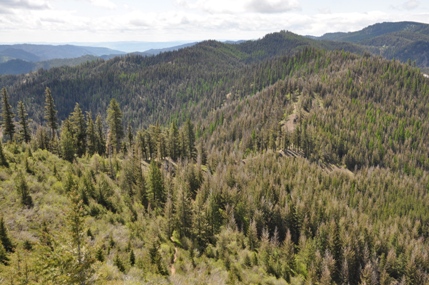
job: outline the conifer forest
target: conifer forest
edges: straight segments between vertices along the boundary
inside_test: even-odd
[[[0,284],[7,284],[383,284],[429,284],[429,80],[418,63],[389,58],[356,43],[315,40],[283,31],[267,35],[259,40],[233,44],[210,41],[153,56],[125,55],[108,60],[97,59],[74,67],[65,66],[18,75],[0,75],[1,101],[0,187]]]

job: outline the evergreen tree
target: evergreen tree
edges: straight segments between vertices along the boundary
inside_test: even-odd
[[[95,124],[96,136],[96,150],[99,155],[104,155],[106,152],[106,143],[104,134],[103,127],[102,119],[100,114],[98,114],[96,118]]]
[[[45,115],[44,117],[47,122],[47,124],[51,131],[51,140],[54,140],[55,136],[55,133],[58,128],[57,115],[57,111],[55,108],[55,106],[51,91],[49,87],[47,87],[45,91]]]
[[[7,255],[7,253],[3,245],[0,242],[0,264],[8,265],[9,263],[9,259]]]
[[[147,181],[147,197],[150,204],[154,209],[162,207],[166,201],[166,196],[163,179],[162,174],[155,161],[153,159],[150,164],[148,173],[146,181]]]
[[[189,189],[189,186],[180,181],[176,188],[176,198],[174,207],[175,211],[175,216],[176,226],[178,229],[181,237],[185,236],[189,236],[190,231],[192,224],[192,218],[191,197]]]
[[[118,254],[116,254],[116,256],[114,260],[114,265],[117,267],[120,272],[124,273],[125,271],[125,267],[123,263]]]
[[[64,159],[70,162],[73,162],[75,154],[76,154],[76,147],[75,140],[73,136],[72,126],[71,125],[68,119],[66,119],[63,124],[61,130],[61,134],[60,136],[61,140],[60,142],[61,154]]]
[[[5,218],[1,217],[0,222],[0,241],[3,247],[6,252],[12,252],[14,251],[14,247],[11,240],[8,235],[6,225],[5,227],[4,219]]]
[[[20,127],[19,134],[20,139],[26,143],[30,142],[31,138],[30,132],[28,124],[28,113],[27,115],[26,109],[22,101],[19,101],[18,104],[18,111],[19,123]]]
[[[86,121],[87,127],[87,134],[86,141],[87,151],[90,156],[91,156],[97,152],[97,138],[96,127],[94,122],[92,118],[91,112],[88,112],[86,118],[87,116],[87,123]]]
[[[9,166],[9,165],[5,156],[4,153],[3,147],[1,141],[0,142],[0,166],[10,167]]]
[[[71,267],[70,274],[73,283],[77,283],[82,285],[87,283],[87,281],[90,277],[92,270],[91,266],[94,261],[90,254],[85,245],[84,214],[83,202],[82,201],[79,194],[76,192],[71,193],[71,201],[72,203],[68,217],[69,228],[72,244],[76,250],[73,251],[75,255],[75,266]]]
[[[189,118],[184,125],[182,140],[183,138],[182,144],[182,148],[187,158],[195,161],[197,157],[197,153],[195,143],[196,140],[195,137],[194,127]]]
[[[3,88],[2,91],[2,115],[3,123],[2,121],[3,130],[4,134],[8,137],[8,140],[12,140],[15,132],[14,117],[13,110],[12,112],[12,107],[9,103],[9,97],[5,88]]]
[[[118,103],[114,98],[110,102],[109,107],[107,111],[107,122],[109,127],[110,133],[111,144],[117,152],[118,151],[119,151],[121,139],[123,138],[124,134],[124,132],[122,124],[122,112]]]
[[[22,173],[19,173],[16,187],[17,190],[20,195],[21,204],[29,208],[33,207],[33,201],[31,196],[29,192],[29,188],[25,179],[25,178]]]
[[[49,137],[47,129],[45,127],[39,126],[36,131],[33,141],[38,149],[47,149],[49,146]]]
[[[168,144],[167,142],[168,155],[175,161],[178,159],[179,155],[180,146],[179,137],[179,132],[176,124],[174,120],[170,125],[170,128],[168,134]]]
[[[133,144],[133,138],[134,140],[132,129],[131,124],[128,124],[127,131],[127,137],[130,150],[131,149]]]
[[[76,154],[80,157],[85,154],[86,150],[86,125],[85,118],[80,107],[78,103],[76,103],[74,110],[71,114],[69,118],[69,119],[74,140],[76,149]]]
[[[129,257],[130,265],[133,266],[135,265],[135,255],[133,250],[131,248],[130,255],[130,259]]]

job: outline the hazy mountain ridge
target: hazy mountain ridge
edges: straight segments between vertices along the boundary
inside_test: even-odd
[[[54,67],[63,66],[74,66],[88,60],[94,60],[94,57],[100,58],[103,56],[116,56],[126,54],[121,51],[98,47],[86,47],[70,45],[45,45],[23,44],[16,44],[14,45],[0,45],[0,74],[18,74],[27,73],[42,68],[48,69]]]
[[[54,59],[71,58],[75,58],[83,56],[88,55],[100,56],[110,54],[126,54],[121,51],[98,47],[88,47],[69,45],[46,45],[24,44],[16,44],[14,45],[0,45],[0,52],[7,50],[11,48],[15,50],[21,50],[30,54],[33,54],[38,60],[36,61],[44,61]]]

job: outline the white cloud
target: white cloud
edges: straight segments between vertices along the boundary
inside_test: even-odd
[[[402,6],[403,6],[404,9],[409,10],[415,9],[420,5],[420,1],[414,0],[409,0],[405,2],[404,2]]]
[[[117,5],[111,1],[109,0],[90,0],[90,1],[94,6],[102,8],[113,9],[117,8]]]
[[[75,0],[70,3],[65,0],[0,0],[0,13],[4,12],[0,18],[1,41],[7,42],[24,41],[40,42],[45,41],[57,42],[86,41],[157,41],[217,39],[224,40],[253,39],[263,37],[265,34],[281,30],[288,30],[301,35],[321,35],[328,32],[347,31],[356,31],[374,23],[386,21],[413,21],[428,22],[429,17],[427,9],[408,11],[398,8],[384,12],[345,12],[341,13],[315,6],[310,14],[305,6],[300,7],[300,1],[261,0],[257,2],[253,0],[175,0],[176,5],[163,9],[151,10],[149,5],[144,4],[132,6],[129,2],[121,2],[114,0]],[[4,3],[14,3],[13,9]],[[24,13],[17,9],[28,9]],[[126,9],[126,4],[132,8]],[[100,9],[96,7],[110,8]]]
[[[231,14],[254,13],[281,13],[299,8],[300,5],[298,0],[237,0],[233,1],[229,0],[176,0],[176,3],[185,8],[199,10],[212,14]]]
[[[286,1],[282,0],[251,0],[247,5],[248,8],[252,11],[260,13],[281,13],[293,10],[298,9],[300,6],[299,2],[295,0]]]
[[[21,9],[34,10],[38,10],[49,9],[50,7],[48,1],[42,0],[4,0],[0,1],[0,12],[1,10],[5,11],[9,11],[11,9]]]

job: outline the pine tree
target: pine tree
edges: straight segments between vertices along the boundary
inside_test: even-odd
[[[114,98],[110,102],[109,107],[107,111],[107,124],[108,122],[111,138],[111,142],[112,146],[117,150],[115,151],[119,151],[121,139],[123,138],[124,134],[124,132],[122,124],[122,112],[118,103]]]
[[[129,257],[130,263],[130,265],[133,266],[135,265],[135,255],[133,250],[131,248],[130,255],[130,259]]]
[[[96,127],[94,122],[92,118],[91,112],[88,112],[86,118],[87,116],[87,123],[86,121],[87,127],[86,141],[87,151],[90,156],[91,156],[97,152],[97,140]]]
[[[128,123],[127,132],[127,137],[130,150],[131,149],[133,144],[133,139],[134,139],[131,125],[129,124]]]
[[[0,142],[0,166],[10,167],[9,166],[9,165],[6,158],[4,154],[3,147],[1,141]]]
[[[123,273],[125,272],[125,267],[123,263],[118,254],[116,254],[116,256],[114,260],[114,265],[117,266],[118,270]]]
[[[166,196],[163,179],[162,174],[155,161],[152,160],[149,167],[148,176],[146,180],[147,182],[147,197],[150,204],[154,209],[161,208],[166,201]]]
[[[7,253],[3,245],[0,242],[0,264],[8,265],[9,263],[9,259],[7,255]]]
[[[2,118],[3,120],[2,124],[4,133],[8,138],[8,140],[12,140],[15,132],[14,118],[14,114],[12,110],[12,106],[9,103],[9,97],[5,88],[3,88],[2,91]]]
[[[258,244],[258,235],[257,231],[256,222],[253,220],[252,220],[249,225],[247,235],[249,246],[249,247],[251,250],[255,250],[257,248]]]
[[[55,133],[58,128],[57,115],[57,111],[55,108],[54,100],[53,99],[50,88],[48,86],[45,91],[45,114],[44,118],[46,119],[48,127],[50,128],[51,132],[51,140],[54,140],[55,136]]]
[[[68,119],[66,119],[62,125],[60,138],[61,138],[60,144],[61,150],[61,154],[64,159],[70,162],[73,162],[76,152],[76,144],[73,135],[72,127]]]
[[[21,128],[20,127],[19,134],[20,140],[24,141],[26,143],[30,142],[31,138],[30,132],[28,124],[28,115],[26,111],[26,109],[22,101],[19,101],[18,104],[18,110],[19,124]]]
[[[189,236],[190,231],[192,224],[191,225],[192,219],[191,197],[189,187],[186,183],[180,181],[176,188],[176,198],[174,207],[175,211],[175,216],[176,226],[178,229],[181,237],[185,236]]]
[[[74,110],[71,114],[69,118],[70,123],[72,132],[73,135],[76,148],[76,154],[80,157],[85,154],[86,150],[86,125],[85,118],[80,107],[78,103],[76,103]]]
[[[1,217],[0,222],[0,241],[3,247],[6,252],[12,252],[14,251],[14,247],[12,242],[8,235],[6,225],[5,227],[4,219],[5,218]]]
[[[179,144],[180,146],[179,138],[179,134],[177,126],[175,122],[173,121],[170,126],[169,132],[168,135],[168,140],[167,144],[168,154],[175,162],[179,156]]]
[[[184,126],[182,138],[183,139],[182,144],[182,148],[185,154],[185,157],[194,161],[195,161],[197,157],[197,153],[195,143],[195,136],[194,127],[190,120],[188,119],[185,124]]]
[[[17,190],[20,195],[21,200],[21,204],[29,208],[33,207],[33,201],[31,196],[29,192],[29,188],[25,179],[25,178],[22,173],[19,173],[16,187]]]
[[[99,155],[104,155],[106,152],[106,143],[104,134],[103,130],[103,126],[102,119],[100,114],[98,114],[96,118],[95,124],[96,136],[96,150]]]
[[[85,246],[85,242],[84,215],[84,211],[82,199],[81,199],[79,194],[76,191],[71,194],[71,202],[72,202],[70,210],[68,217],[69,228],[71,239],[72,244],[74,248],[75,266],[71,267],[69,274],[74,282],[82,285],[87,283],[87,281],[92,273],[92,269],[91,266],[94,261],[89,252]]]

